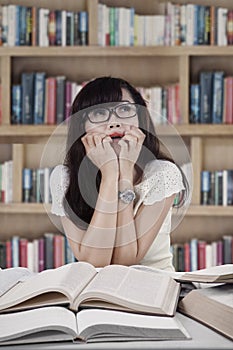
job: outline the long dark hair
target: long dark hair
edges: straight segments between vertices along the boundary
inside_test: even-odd
[[[120,102],[122,99],[122,89],[127,90],[138,107],[138,111],[139,127],[146,136],[143,145],[141,152],[137,161],[136,169],[139,179],[145,166],[149,161],[156,159],[168,160],[175,163],[170,157],[161,152],[159,139],[157,138],[151,118],[145,101],[137,90],[125,80],[119,78],[107,77],[100,77],[86,84],[77,95],[72,105],[68,131],[66,156],[64,164],[67,167],[70,181],[64,200],[64,205],[65,211],[69,218],[79,227],[85,229],[90,222],[93,214],[98,194],[101,178],[101,173],[91,161],[86,157],[86,153],[81,139],[85,134],[85,114],[83,110],[95,105],[112,102]],[[176,205],[181,205],[184,197],[183,193]],[[184,184],[187,190],[187,182],[183,174]]]

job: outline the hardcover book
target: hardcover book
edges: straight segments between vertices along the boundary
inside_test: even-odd
[[[233,329],[232,325],[233,315],[233,288],[232,284],[227,285],[216,286],[202,289],[197,289],[190,292],[180,301],[178,305],[178,309],[184,314],[193,318],[218,331],[233,340]]]
[[[173,316],[175,312],[180,290],[180,284],[167,275],[152,274],[146,271],[140,271],[136,269],[119,265],[110,265],[98,270],[88,263],[84,262],[74,262],[55,269],[46,270],[31,277],[22,282],[17,284],[0,297],[0,310],[6,312],[13,310],[20,310],[44,306],[59,305],[63,305],[68,306],[71,310],[76,311],[81,307],[93,307],[120,310],[124,310],[133,312]]]
[[[190,339],[189,335],[177,317],[168,317],[134,314],[125,312],[95,309],[81,310],[77,314],[63,307],[48,307],[0,315],[1,332],[0,337],[0,345],[18,344],[65,341],[82,342],[105,342],[162,340],[175,340]]]

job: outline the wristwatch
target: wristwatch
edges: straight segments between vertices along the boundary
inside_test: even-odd
[[[124,203],[128,204],[132,202],[136,197],[136,195],[134,191],[130,189],[127,189],[121,192],[119,190],[119,199],[121,199]]]

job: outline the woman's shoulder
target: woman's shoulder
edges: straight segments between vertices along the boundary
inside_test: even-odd
[[[69,180],[69,174],[67,166],[66,166],[62,164],[58,164],[60,165],[55,166],[51,174],[50,179],[50,184],[52,185],[59,184],[66,185]]]
[[[159,173],[169,173],[174,174],[174,172],[176,173],[180,173],[180,170],[176,164],[171,161],[167,160],[160,159],[156,159],[146,164],[144,171],[144,177],[149,177]]]

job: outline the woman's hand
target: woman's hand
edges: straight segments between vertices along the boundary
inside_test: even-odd
[[[103,175],[118,175],[118,171],[119,169],[117,157],[111,145],[112,139],[104,134],[98,133],[88,133],[81,139],[85,148],[87,156],[92,162],[92,163],[98,167]]]
[[[120,147],[121,145],[121,150],[119,155],[120,173],[122,175],[126,175],[126,176],[130,173],[132,174],[134,167],[135,163],[136,163],[140,153],[145,138],[145,134],[138,128],[133,126],[130,131],[127,131],[124,136],[119,142]]]

